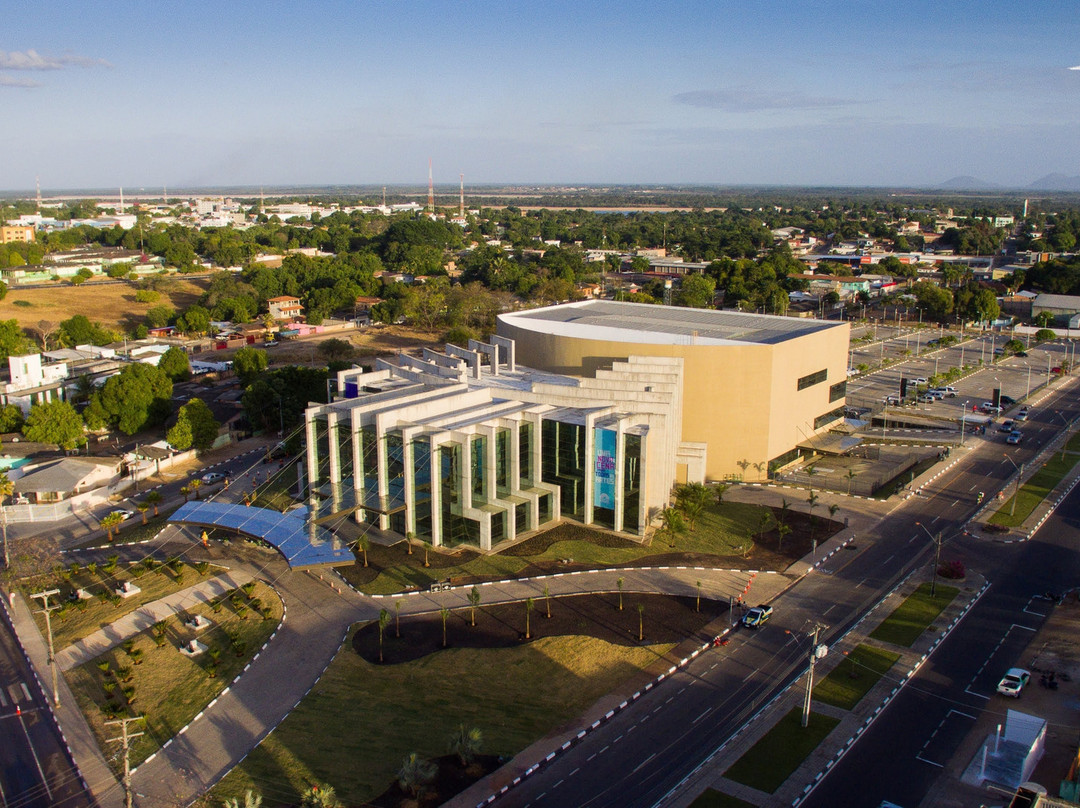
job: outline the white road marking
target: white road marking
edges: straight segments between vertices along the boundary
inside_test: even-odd
[[[32,701],[32,697],[29,691],[25,682],[20,682],[20,685],[27,701]]]
[[[704,711],[697,717],[692,721],[692,724],[696,724],[700,720],[708,715],[712,712],[712,707]]]
[[[568,776],[568,777],[572,777],[580,771],[580,766],[579,768],[575,768]]]
[[[650,761],[656,756],[656,753],[653,753],[641,763],[631,771],[636,772],[646,765]]]

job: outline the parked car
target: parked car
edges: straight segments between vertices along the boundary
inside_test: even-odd
[[[1031,673],[1025,669],[1015,668],[1010,668],[997,686],[997,693],[1014,698],[1019,698],[1024,688],[1030,680]]]
[[[773,608],[768,605],[760,605],[750,609],[743,617],[741,621],[744,627],[751,628],[758,628],[765,624],[770,618],[773,612]]]
[[[225,478],[225,474],[218,472],[208,472],[200,478],[202,483],[207,485],[217,483],[223,481]]]
[[[1052,368],[1051,372],[1055,374],[1060,374],[1063,372],[1063,368],[1060,366],[1056,366]]]
[[[1015,399],[1010,396],[1002,394],[999,398],[999,400],[1002,406],[1007,406],[1011,405],[1015,403]]]
[[[1008,444],[1016,445],[1021,443],[1023,439],[1023,434],[1017,430],[1013,430],[1008,436],[1006,440]]]
[[[917,385],[924,384],[928,384],[928,379],[925,377],[918,377],[910,380],[911,382]]]
[[[1002,421],[997,430],[1000,432],[1008,433],[1013,431],[1014,421],[1009,419]]]
[[[999,406],[995,406],[992,402],[984,402],[979,409],[985,414],[992,415],[1000,415],[1003,409]]]
[[[111,516],[116,514],[121,516],[122,522],[132,518],[134,516],[134,512],[130,510],[126,509],[115,509],[108,514]]]
[[[935,396],[929,393],[924,393],[917,398],[920,403],[932,403],[938,399]]]
[[[1025,407],[1018,412],[1014,417],[1016,421],[1020,422],[1027,421],[1030,413],[1028,408]]]
[[[1017,357],[1027,357],[1028,355],[1026,351],[1017,351],[1014,355]]]

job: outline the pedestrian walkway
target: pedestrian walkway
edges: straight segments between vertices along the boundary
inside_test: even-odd
[[[93,659],[130,638],[150,628],[155,623],[173,616],[197,605],[204,604],[248,582],[252,577],[249,572],[239,570],[227,572],[142,606],[81,640],[57,652],[54,657],[61,671],[69,670]]]

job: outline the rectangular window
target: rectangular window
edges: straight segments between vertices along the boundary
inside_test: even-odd
[[[846,396],[846,380],[832,385],[830,387],[829,399],[830,403],[842,399]]]
[[[799,378],[797,384],[797,389],[802,390],[811,386],[824,382],[827,378],[827,369],[824,369],[817,372]]]
[[[843,408],[839,408],[818,416],[814,421],[814,430],[818,429],[843,417]]]

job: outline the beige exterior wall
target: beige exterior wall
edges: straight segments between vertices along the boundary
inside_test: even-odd
[[[632,356],[659,356],[683,358],[684,378],[681,441],[707,443],[706,478],[713,481],[739,475],[747,480],[766,477],[768,461],[790,450],[814,434],[813,421],[818,416],[843,405],[843,399],[829,402],[829,387],[846,379],[849,326],[845,323],[773,344],[677,345],[595,340],[540,333],[499,320],[498,335],[516,340],[517,361],[526,366],[571,375],[593,376],[597,369]],[[826,369],[827,380],[801,391],[797,390],[798,378]]]

